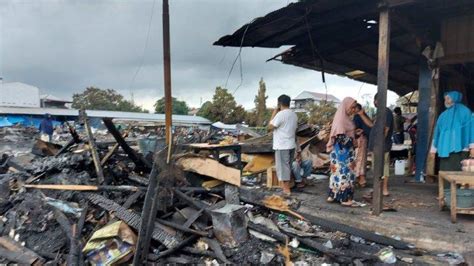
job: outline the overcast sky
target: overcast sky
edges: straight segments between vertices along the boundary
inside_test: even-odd
[[[161,0],[135,0],[131,1],[107,0],[31,0],[3,1],[0,7],[0,74],[6,82],[19,81],[39,87],[42,94],[49,94],[68,99],[88,86],[116,89],[129,100],[133,91],[135,102],[151,110],[154,102],[163,95]],[[255,18],[287,5],[288,0],[170,0],[172,77],[173,96],[186,101],[191,107],[199,107],[201,101],[210,100],[216,86],[225,84],[231,66],[238,52],[238,48],[213,46],[212,43],[224,35],[232,33],[241,26]],[[228,89],[235,94],[237,102],[251,109],[261,76],[265,80],[269,97],[268,106],[272,106],[280,94],[285,93],[293,97],[303,90],[325,92],[320,73],[271,61],[267,63],[265,60],[286,49],[282,47],[277,49],[246,48],[242,49],[243,79],[242,85],[236,90],[240,82],[240,72],[237,64],[228,83]],[[360,100],[364,97],[371,98],[375,92],[375,86],[360,83],[339,76],[327,76],[328,92],[341,99],[346,96],[352,96]],[[389,93],[389,104],[394,103],[397,95]],[[150,29],[148,44],[144,50],[148,29]]]

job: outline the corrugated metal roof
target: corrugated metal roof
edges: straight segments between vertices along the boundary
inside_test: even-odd
[[[374,0],[307,0],[292,3],[287,6],[255,19],[250,23],[244,25],[232,34],[221,37],[214,45],[241,47],[268,47],[275,48],[289,45],[291,48],[278,54],[271,59],[288,64],[332,74],[336,74],[367,83],[377,84],[378,59],[378,32],[379,6],[381,2],[385,2],[391,6],[393,17],[391,26],[389,67],[389,89],[401,95],[411,92],[418,87],[419,67],[421,52],[428,44],[433,47],[439,38],[437,34],[440,25],[444,19],[471,13],[474,8],[474,1],[470,0],[390,0],[386,1]]]
[[[59,98],[55,96],[47,94],[43,94],[45,95],[40,95],[41,100],[46,101],[62,102],[67,103],[72,103],[72,101],[71,100],[67,100]]]
[[[292,100],[296,100],[312,99],[317,100],[324,100],[331,101],[335,103],[339,103],[341,102],[338,98],[333,95],[307,91],[303,91],[297,96]]]
[[[93,110],[86,110],[88,117],[102,118],[106,117],[121,120],[144,121],[165,122],[165,114],[155,114],[145,113],[127,112],[107,111]],[[53,116],[63,116],[74,117],[78,116],[78,109],[67,109],[45,108],[29,108],[7,107],[0,107],[0,114],[11,114],[34,115],[43,115],[47,113],[51,114]],[[199,116],[177,115],[172,115],[173,123],[180,124],[198,124],[209,125],[213,123],[205,118]]]

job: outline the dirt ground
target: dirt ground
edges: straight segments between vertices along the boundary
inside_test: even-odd
[[[371,214],[371,205],[367,203],[366,207],[346,207],[333,203],[326,203],[328,180],[310,181],[310,185],[299,192],[292,193],[295,197],[302,201],[299,211],[360,228],[377,232],[386,236],[399,237],[403,240],[413,244],[417,247],[434,251],[454,251],[463,253],[474,250],[474,215],[459,215],[457,224],[451,224],[449,210],[439,211],[437,197],[438,183],[429,183],[421,184],[409,183],[412,177],[391,177],[389,180],[390,196],[384,198],[384,203],[397,211],[385,212],[378,217]],[[355,190],[355,200],[364,203],[363,195],[371,191],[372,180],[369,179],[367,188]]]

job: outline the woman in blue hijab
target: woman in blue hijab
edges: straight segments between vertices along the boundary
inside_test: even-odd
[[[461,171],[461,161],[469,157],[469,149],[474,147],[474,124],[472,120],[472,113],[470,109],[461,103],[462,97],[462,93],[455,91],[452,91],[445,93],[444,97],[446,110],[442,112],[437,121],[433,137],[433,141],[431,151],[433,153],[438,153],[440,160],[440,170],[447,171]]]

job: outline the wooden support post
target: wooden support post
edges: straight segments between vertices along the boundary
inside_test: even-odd
[[[456,181],[452,180],[454,181],[451,181],[451,187],[450,185],[451,191],[451,203],[450,207],[451,221],[452,223],[456,223],[457,219],[456,220],[457,212],[457,190]]]
[[[436,123],[439,111],[439,70],[438,68],[438,75],[432,76],[431,89],[430,111],[429,122],[429,145],[431,144],[433,137],[434,128]],[[426,173],[430,176],[434,176],[435,172],[436,158],[428,155],[426,169]]]
[[[133,261],[134,266],[146,264],[151,238],[150,234],[154,229],[154,224],[156,216],[158,206],[158,202],[159,184],[158,182],[159,166],[157,161],[162,157],[157,152],[155,155],[153,167],[149,176],[149,183],[144,202],[142,212],[142,218],[138,232],[138,239],[136,245],[136,252]]]
[[[378,87],[377,102],[378,104],[376,118],[376,122],[374,127],[375,133],[375,143],[379,144],[375,146],[373,151],[374,157],[374,174],[373,209],[373,214],[378,215],[382,212],[383,206],[382,183],[381,179],[383,175],[384,165],[384,145],[385,141],[384,132],[386,121],[386,112],[387,89],[388,85],[389,63],[390,41],[390,18],[389,9],[383,6],[380,12],[379,25],[378,65],[377,82]]]
[[[415,175],[416,181],[420,182],[425,170],[427,156],[429,151],[430,123],[430,117],[434,115],[430,113],[431,93],[431,88],[432,84],[431,79],[431,71],[428,66],[426,58],[420,56],[419,82],[418,87],[419,93],[419,97],[417,111],[417,132],[416,155],[416,170]]]
[[[113,123],[111,118],[103,118],[104,125],[106,126],[108,130],[119,144],[124,151],[132,161],[138,165],[144,166],[145,167],[149,169],[153,168],[152,167],[151,163],[146,160],[128,145],[122,136]]]
[[[85,111],[84,109],[80,110],[82,119],[83,119],[84,124],[88,138],[90,148],[95,168],[97,176],[98,184],[99,185],[101,185],[104,181],[104,176],[102,167],[100,163],[100,159],[96,148],[95,140],[90,127],[89,120]]]

